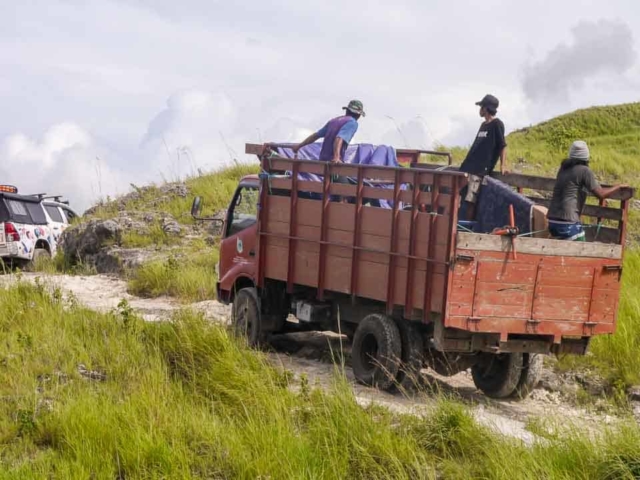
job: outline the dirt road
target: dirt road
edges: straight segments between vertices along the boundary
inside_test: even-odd
[[[527,427],[533,422],[546,424],[559,428],[578,428],[590,433],[624,420],[613,415],[592,411],[572,405],[558,393],[539,389],[524,401],[492,400],[478,392],[468,371],[451,377],[442,377],[429,370],[423,370],[424,385],[419,393],[408,395],[392,394],[365,387],[356,383],[350,368],[350,346],[344,337],[330,333],[313,332],[308,333],[281,335],[273,339],[274,352],[268,353],[274,363],[293,372],[297,378],[305,374],[311,383],[326,389],[335,380],[335,358],[343,358],[345,364],[344,373],[352,385],[357,401],[364,406],[373,403],[385,406],[393,411],[420,415],[426,413],[435,406],[433,391],[445,393],[467,404],[478,422],[496,431],[530,444],[537,438]],[[167,297],[144,299],[127,294],[126,282],[118,278],[103,275],[85,276],[22,274],[20,278],[12,274],[0,278],[0,285],[9,285],[21,278],[25,281],[35,282],[37,278],[52,288],[58,287],[65,292],[71,292],[82,304],[99,311],[111,311],[123,298],[147,321],[156,321],[169,318],[174,311],[187,307],[203,312],[206,317],[227,323],[230,309],[214,300],[185,305]]]

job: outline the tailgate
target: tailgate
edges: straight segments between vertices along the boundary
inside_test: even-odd
[[[501,236],[459,233],[457,239],[455,259],[450,274],[445,326],[476,332],[497,333],[504,339],[510,334],[530,334],[551,336],[560,343],[562,336],[587,336],[614,332],[616,321],[622,263],[622,249],[620,245],[564,241],[533,238],[516,238],[517,256],[514,260],[510,239]]]

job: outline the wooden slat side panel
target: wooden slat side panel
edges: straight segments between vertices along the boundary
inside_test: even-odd
[[[583,265],[579,266],[559,265],[548,266],[543,264],[539,271],[538,287],[558,287],[559,292],[566,287],[574,287],[586,289],[590,289],[593,283],[593,266],[589,265]]]
[[[534,190],[553,191],[555,184],[555,179],[522,174],[512,173],[502,175],[498,173],[493,173],[491,176],[511,186],[526,188]],[[619,200],[632,198],[635,192],[634,188],[625,187],[614,194],[609,198]]]
[[[533,284],[529,285],[515,284],[511,285],[502,283],[477,282],[474,300],[473,313],[473,317],[500,317],[523,318],[530,318],[534,288]]]
[[[584,216],[615,220],[621,220],[623,215],[621,209],[610,207],[604,207],[586,204],[584,207],[581,215]],[[534,197],[526,197],[538,204],[546,207],[550,207],[551,199],[546,199]]]
[[[453,279],[448,301],[449,305],[449,311],[450,315],[464,315],[470,317],[473,315],[473,305],[475,290],[475,283],[478,262],[457,262],[453,269]]]
[[[511,261],[505,262],[479,261],[478,267],[473,310],[473,317],[482,317],[486,316],[501,317],[510,316],[516,318],[529,318],[531,313],[531,307],[537,270],[537,264]]]
[[[591,293],[591,286],[579,287],[566,286],[561,288],[556,285],[546,285],[540,282],[536,287],[536,302],[533,309],[532,316],[534,320],[552,320],[560,322],[571,321],[580,321],[584,322],[588,321]],[[592,281],[592,276],[589,275],[584,283]]]
[[[616,327],[610,323],[599,323],[593,327],[585,326],[584,322],[563,322],[543,321],[539,323],[531,323],[524,319],[516,319],[509,317],[488,317],[469,321],[469,318],[465,316],[450,316],[448,320],[448,327],[481,333],[496,333],[507,332],[510,334],[523,334],[573,336],[588,336],[602,334],[612,333]]]
[[[389,264],[389,252],[390,238],[373,235],[367,235],[360,240],[360,255],[361,259],[372,262],[385,264]],[[340,245],[328,245],[327,254],[347,258],[352,258],[352,245],[354,233],[341,230],[328,229],[327,234],[327,241]],[[299,239],[297,249],[302,252],[319,253],[320,227],[298,226],[297,234]],[[287,238],[289,227],[286,223],[270,221],[266,227],[266,241],[271,245],[277,245],[285,248],[289,245]],[[399,239],[398,244],[398,256],[396,261],[398,266],[406,267],[408,262],[407,258],[400,255],[408,255],[409,239]],[[437,244],[434,250],[435,258],[442,261],[446,260],[446,244]],[[446,268],[445,264],[439,263],[434,265],[437,272],[444,272]],[[415,270],[420,271],[424,269],[424,262],[421,262],[422,267],[418,266]],[[281,237],[269,235],[269,234],[279,235]],[[419,251],[419,253],[427,253]]]
[[[519,237],[516,241],[517,254],[527,254],[551,256],[582,257],[618,259],[622,259],[622,246],[600,243],[563,241],[550,239]],[[457,232],[457,249],[493,252],[511,253],[511,242],[509,238],[504,236]]]

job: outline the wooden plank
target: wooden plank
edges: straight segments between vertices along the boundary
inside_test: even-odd
[[[382,237],[369,235],[360,238],[359,246],[357,250],[359,258],[374,263],[388,264],[389,254],[390,237]],[[327,252],[332,255],[347,258],[352,258],[354,232],[330,229],[327,232]],[[299,226],[296,250],[301,252],[311,254],[318,254],[320,250],[320,227]],[[277,222],[270,222],[267,232],[263,234],[268,245],[273,245],[288,249],[289,240],[288,235],[288,224]],[[398,240],[396,260],[398,266],[406,267],[408,263],[406,256],[409,251],[409,240]],[[446,258],[446,244],[437,244],[434,251],[434,258],[443,262]],[[416,271],[423,271],[427,262],[421,261],[416,257]],[[443,273],[446,269],[445,263],[436,263],[434,267],[438,272]]]
[[[287,293],[292,294],[294,285],[293,280],[293,275],[295,271],[295,253],[296,241],[294,240],[297,235],[297,227],[298,225],[296,216],[298,195],[297,190],[298,174],[298,164],[293,164],[292,188],[292,192],[290,196],[290,210],[289,239],[288,250],[289,254],[287,258],[288,260],[287,287]]]
[[[628,216],[629,200],[623,200],[621,203],[621,208],[623,213],[623,217],[619,223],[619,236],[618,243],[624,246],[626,242],[626,234],[628,226]]]
[[[595,242],[607,244],[618,244],[620,237],[620,233],[618,229],[614,228],[607,227],[601,226],[599,229],[595,226],[590,226],[589,228],[585,228],[585,236],[587,243],[591,242]]]
[[[622,220],[623,212],[620,208],[605,207],[586,204],[581,215],[586,216],[614,220]],[[536,197],[528,196],[526,197],[537,204],[549,207],[552,199],[544,199]]]
[[[353,250],[352,253],[352,265],[350,273],[351,283],[351,289],[352,301],[355,302],[356,298],[355,292],[357,291],[357,283],[359,271],[359,251],[357,248],[359,245],[361,233],[361,217],[362,209],[363,177],[363,172],[361,169],[358,173],[357,192],[355,213],[354,220]]]
[[[537,335],[558,336],[588,336],[611,333],[614,331],[614,325],[608,322],[599,322],[592,328],[585,328],[585,323],[576,321],[556,322],[558,321],[542,321],[538,323],[532,323],[524,319],[515,319],[511,317],[488,317],[474,320],[472,323],[467,316],[459,316],[449,315],[446,320],[446,326],[463,330],[480,333],[534,334]]]
[[[257,155],[262,155],[262,154],[264,150],[264,145],[262,144],[252,144],[249,143],[245,144],[245,154],[252,155],[252,154]]]
[[[418,203],[417,201],[419,193],[419,189],[413,188],[413,198],[411,204],[412,205],[411,214],[409,250],[409,255],[414,256],[416,255],[415,250],[415,238],[414,227],[416,223],[418,211]],[[406,288],[405,297],[404,318],[412,318],[413,306],[412,288]],[[409,259],[408,263],[407,276],[405,285],[412,285],[415,271],[415,261]],[[418,176],[415,172],[412,175],[413,184],[416,184]]]
[[[473,314],[474,317],[499,317],[530,318],[531,306],[533,297],[534,287],[533,282],[527,285],[523,284],[508,284],[501,282],[497,283],[493,282],[483,282],[477,281],[474,297]]]
[[[321,215],[321,240],[319,248],[319,259],[317,271],[318,280],[317,281],[317,300],[324,301],[324,287],[326,268],[326,246],[324,242],[326,242],[329,219],[329,213],[330,199],[329,190],[330,186],[329,163],[324,163],[323,191],[323,195]]]
[[[532,189],[532,190],[553,191],[556,182],[556,178],[541,177],[537,176],[513,173],[509,173],[504,175],[495,172],[490,176],[511,186]],[[611,196],[610,198],[616,200],[626,200],[632,198],[635,193],[635,189],[628,187],[620,190]],[[601,185],[605,188],[608,188],[608,185]]]
[[[539,285],[536,289],[536,304],[532,315],[535,320],[579,321],[587,321],[588,317],[591,294],[591,288],[569,287],[560,288],[553,286]]]
[[[478,262],[477,273],[478,281],[483,282],[502,283],[512,285],[521,284],[526,285],[533,284],[536,277],[537,267],[536,263],[518,261],[500,262],[484,261],[482,260]]]
[[[583,265],[579,266],[567,265],[544,265],[544,261],[541,265],[538,278],[538,286],[559,287],[559,291],[562,291],[564,287],[591,288],[594,278],[592,265]]]
[[[565,241],[549,239],[519,237],[517,241],[517,249],[518,253],[543,255],[548,256],[562,256],[619,259],[622,255],[622,247],[618,245],[598,243]],[[456,248],[465,250],[499,252],[511,253],[511,242],[509,238],[504,236],[458,232]]]

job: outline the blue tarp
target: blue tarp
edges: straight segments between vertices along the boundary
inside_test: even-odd
[[[348,146],[345,155],[345,163],[351,164],[374,165],[394,167],[399,167],[394,147],[381,145],[377,146],[369,144],[357,144]],[[314,160],[318,160],[322,144],[320,141],[306,146],[299,150],[298,155],[298,159]],[[298,177],[301,180],[317,181],[322,182],[322,176],[305,173],[300,173]],[[287,158],[293,158],[294,154],[291,148],[279,147],[277,150],[278,155]],[[393,202],[382,200],[378,200],[379,206],[383,208],[393,208]],[[388,185],[372,184],[365,181],[365,184],[382,188],[393,188],[393,185]],[[352,178],[348,178],[350,184],[357,184],[357,180]],[[405,184],[400,187],[405,190]]]
[[[476,210],[476,218],[473,224],[473,231],[480,233],[489,233],[496,228],[500,228],[509,224],[509,204],[514,206],[516,224],[522,234],[531,232],[531,223],[533,202],[525,197],[513,191],[511,187],[487,175],[483,181]],[[398,167],[395,149],[389,146],[377,146],[369,144],[357,144],[348,146],[345,156],[345,163],[354,164],[387,166],[392,167]],[[318,160],[322,144],[318,142],[304,147],[298,152],[298,159]],[[298,179],[322,182],[322,176],[301,173]],[[277,148],[277,154],[286,158],[293,158],[293,151],[289,148]],[[379,200],[379,206],[383,208],[393,208],[393,202]],[[394,188],[392,184],[372,184],[365,181],[368,185],[383,188]],[[321,194],[311,194],[312,198],[321,198]],[[353,184],[358,183],[356,179],[350,178],[349,182]],[[461,210],[459,218],[464,218],[464,214]],[[401,185],[402,190],[406,189],[406,185]]]

